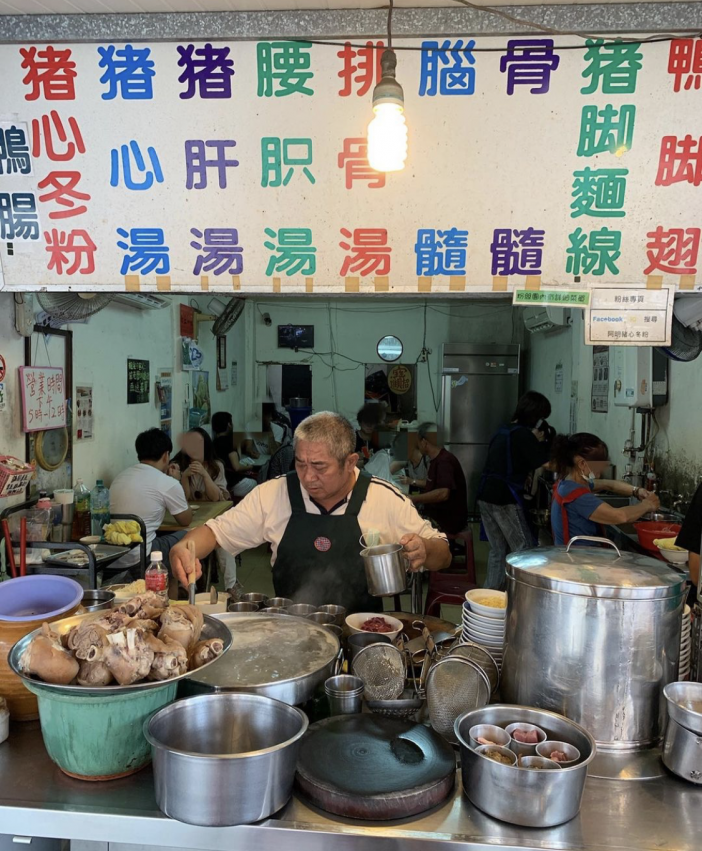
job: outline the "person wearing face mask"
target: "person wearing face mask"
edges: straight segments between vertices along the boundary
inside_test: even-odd
[[[579,536],[606,537],[605,526],[634,522],[650,511],[657,510],[660,504],[657,495],[622,481],[601,479],[602,474],[609,464],[607,445],[596,435],[589,433],[579,433],[568,436],[562,434],[556,437],[552,450],[552,459],[559,479],[554,487],[551,511],[551,520],[554,543],[558,546],[567,545],[572,538]],[[638,504],[616,508],[604,502],[596,494],[604,491],[638,499]]]

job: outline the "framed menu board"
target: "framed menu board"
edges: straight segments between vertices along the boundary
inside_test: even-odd
[[[66,427],[66,405],[64,375],[63,368],[32,366],[23,366],[19,368],[22,406],[22,426],[24,432],[34,432]]]
[[[128,358],[127,363],[127,404],[140,404],[149,402],[150,390],[150,362],[147,360]]]

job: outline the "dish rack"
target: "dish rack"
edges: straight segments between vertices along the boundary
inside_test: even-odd
[[[691,651],[691,656],[689,680],[696,682],[702,682],[702,607],[698,601],[692,607]]]

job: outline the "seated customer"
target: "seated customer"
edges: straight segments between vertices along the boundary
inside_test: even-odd
[[[241,464],[240,457],[233,440],[233,424],[232,415],[227,412],[216,412],[212,418],[212,427],[214,435],[213,443],[216,458],[223,463],[227,487],[232,497],[238,498],[243,497],[256,486],[256,481],[247,475],[250,468],[245,465]]]
[[[181,481],[187,499],[199,502],[214,502],[229,499],[223,463],[216,458],[213,442],[208,433],[199,426],[180,436],[181,450],[173,459],[181,471]]]
[[[357,413],[358,428],[356,431],[356,439],[355,452],[359,454],[361,464],[369,459],[377,447],[377,439],[374,435],[381,422],[382,414],[379,403],[365,404]]]
[[[192,513],[180,482],[180,469],[168,463],[173,444],[170,439],[161,429],[153,428],[138,435],[135,444],[138,463],[117,475],[110,488],[110,509],[112,514],[134,514],[142,519],[146,528],[146,556],[153,550],[162,552],[167,567],[170,548],[185,534],[185,530],[156,536],[166,511],[170,512],[178,523],[186,528],[192,520]],[[110,566],[127,569],[137,579],[139,556],[139,549],[135,548]]]
[[[416,480],[416,485],[422,488],[422,492],[408,497],[417,506],[421,506],[423,514],[434,522],[443,533],[456,535],[466,527],[468,513],[466,480],[461,464],[455,456],[440,445],[439,439],[429,433],[437,429],[433,423],[424,423],[419,427],[417,447],[422,455],[428,457],[429,465],[426,480]]]
[[[292,427],[289,421],[281,414],[277,410],[275,403],[271,402],[264,402],[262,405],[262,429],[264,433],[272,432],[273,439],[275,444],[275,449],[292,442]]]

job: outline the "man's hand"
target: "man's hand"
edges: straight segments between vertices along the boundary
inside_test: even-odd
[[[409,485],[411,484],[413,480],[409,477],[405,475],[401,475],[403,476],[399,476],[397,480],[400,484],[405,485]]]
[[[181,480],[182,474],[179,466],[175,463],[170,463],[167,470],[167,475],[179,481]]]
[[[402,537],[399,542],[403,546],[405,555],[409,560],[411,571],[416,572],[420,570],[424,565],[427,554],[424,540],[419,536],[415,534],[407,534]]]
[[[202,574],[202,568],[200,562],[188,548],[184,538],[171,548],[169,555],[171,570],[173,574],[183,587],[188,588],[188,576],[194,572],[197,580]]]

